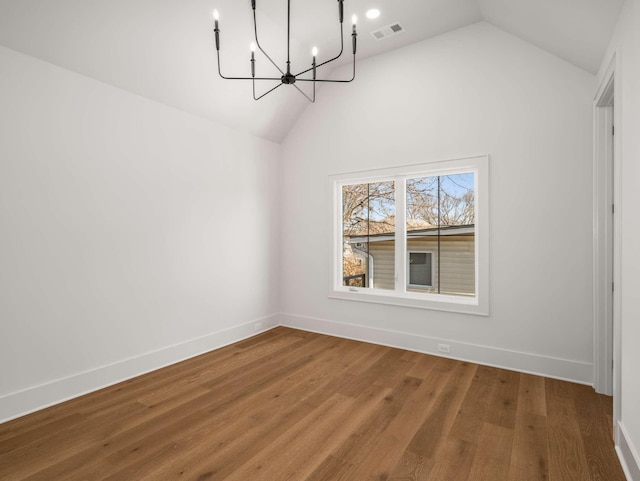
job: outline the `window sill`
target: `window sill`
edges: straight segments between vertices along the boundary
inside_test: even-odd
[[[422,294],[412,295],[408,293],[404,295],[365,288],[349,288],[349,290],[330,290],[328,297],[334,299],[390,305],[396,306],[476,315],[483,316],[489,316],[489,311],[487,303],[480,303],[476,297],[466,297],[450,296],[439,294]]]

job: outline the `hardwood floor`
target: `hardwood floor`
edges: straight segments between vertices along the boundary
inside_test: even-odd
[[[586,386],[395,349],[278,327],[264,334],[4,424],[0,425],[0,480],[41,480],[344,481],[384,480],[485,481],[621,481],[625,479],[612,446],[612,401]]]

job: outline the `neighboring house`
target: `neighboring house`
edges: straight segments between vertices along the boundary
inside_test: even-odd
[[[432,227],[408,231],[407,266],[407,286],[410,291],[433,292],[456,295],[475,295],[475,229],[474,225]],[[395,279],[394,264],[395,248],[395,233],[382,233],[367,235],[357,235],[345,237],[345,244],[349,244],[345,252],[345,256],[350,255],[362,266],[362,274],[367,287],[386,289],[393,289]]]

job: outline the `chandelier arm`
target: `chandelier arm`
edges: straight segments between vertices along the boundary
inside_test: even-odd
[[[315,101],[315,94],[313,99],[308,95],[301,89],[296,85],[294,84],[292,84],[304,97],[312,103],[316,102]]]
[[[295,79],[298,81],[310,82],[314,82],[314,88],[315,86],[315,82],[336,83],[348,83],[352,82],[355,78],[356,73],[355,58],[355,54],[354,56],[353,67],[353,71],[352,78],[347,80],[343,80],[337,79],[336,80],[330,79],[311,79],[299,78]]]
[[[254,33],[256,44],[258,48],[265,56],[276,68],[282,75],[285,75],[285,73],[277,64],[265,51],[261,46],[258,37],[257,29],[256,12],[254,8],[253,12],[254,26]]]
[[[343,25],[341,22],[340,26],[341,32],[340,39],[341,37],[341,47],[340,51],[338,55],[328,60],[317,65],[316,64],[316,68],[318,68],[340,58],[343,53],[344,49],[344,44]],[[296,73],[296,77],[300,75],[302,75],[312,70],[314,68],[312,67],[297,74]]]
[[[255,87],[255,80],[253,83],[253,94],[254,100],[258,101],[259,100],[266,96],[268,94],[272,92],[283,85],[284,84],[280,83],[274,87],[267,91],[261,95],[257,97],[256,98]]]
[[[317,80],[309,79],[297,79],[297,81],[312,82],[334,83],[348,83],[352,82],[355,78],[352,78],[347,80],[333,79],[315,79]]]
[[[230,77],[226,76],[221,73],[220,59],[220,55],[218,51],[217,59],[218,67],[218,72],[221,78],[225,79],[236,80],[260,80],[277,81],[281,81],[281,78],[261,77]]]

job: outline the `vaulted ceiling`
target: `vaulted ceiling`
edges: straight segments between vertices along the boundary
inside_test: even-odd
[[[304,109],[311,104],[288,85],[256,102],[252,98],[250,82],[222,80],[218,75],[213,37],[211,12],[215,6],[220,13],[222,73],[243,76],[249,74],[249,44],[253,40],[250,0],[0,0],[0,44],[143,96],[276,142],[281,141]],[[344,0],[346,52],[339,62],[350,62],[350,19],[352,14],[358,14],[358,60],[376,55],[480,21],[488,22],[591,73],[595,73],[600,65],[624,0]],[[340,49],[336,0],[291,0],[292,71],[306,69],[311,61],[311,46],[319,47],[318,62],[327,59]],[[261,44],[280,65],[286,59],[286,0],[257,0],[257,14]],[[377,41],[372,32],[395,23],[402,25],[403,32]],[[256,54],[258,75],[280,76],[262,55]],[[376,20],[365,19],[365,11],[374,7],[382,12]],[[324,76],[330,75],[332,68],[328,66],[318,72]],[[259,85],[259,92],[268,87]]]

